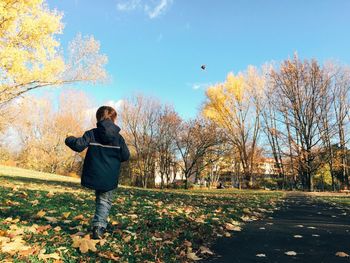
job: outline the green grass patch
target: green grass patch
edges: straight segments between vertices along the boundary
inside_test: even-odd
[[[331,203],[336,206],[341,206],[343,208],[349,209],[350,207],[350,196],[320,196],[316,197],[324,201]]]
[[[38,177],[11,175],[13,176],[0,176],[1,183],[0,190],[0,240],[2,247],[0,254],[0,261],[10,259],[16,262],[81,262],[111,262],[115,260],[122,262],[189,262],[193,252],[199,257],[204,258],[211,255],[202,253],[201,246],[208,247],[219,237],[234,235],[230,227],[240,225],[244,228],[243,221],[255,220],[267,213],[272,212],[277,200],[283,196],[282,192],[243,191],[226,189],[222,190],[149,190],[127,187],[121,187],[116,190],[114,202],[110,215],[108,230],[105,240],[96,245],[96,251],[90,251],[83,253],[80,248],[73,247],[73,242],[79,242],[90,234],[90,222],[94,212],[94,195],[93,191],[82,189],[76,181],[52,181]],[[12,245],[14,249],[10,250]]]

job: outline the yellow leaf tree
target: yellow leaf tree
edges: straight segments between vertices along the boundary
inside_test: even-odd
[[[252,176],[254,168],[254,160],[257,146],[257,142],[260,126],[260,94],[264,85],[264,79],[260,76],[255,68],[249,67],[245,73],[239,73],[237,76],[232,73],[228,74],[225,82],[217,84],[208,88],[206,92],[207,99],[203,109],[203,115],[207,118],[214,122],[223,129],[227,136],[229,142],[238,153],[244,178],[244,184],[249,187],[252,182]]]
[[[79,35],[72,43],[69,48],[68,60],[65,64],[60,48],[60,44],[56,37],[57,35],[62,33],[63,28],[62,19],[62,14],[55,10],[50,10],[44,0],[0,0],[0,106],[7,102],[30,90],[46,86],[59,85],[69,83],[76,81],[93,81],[106,75],[102,66],[108,61],[106,57],[98,53],[100,44],[91,37],[84,38]]]

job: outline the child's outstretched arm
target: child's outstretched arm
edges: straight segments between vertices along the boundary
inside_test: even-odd
[[[130,157],[130,153],[128,148],[123,137],[120,134],[120,139],[121,155],[121,162],[127,161]]]
[[[91,140],[91,138],[89,134],[89,131],[86,131],[83,136],[77,138],[73,136],[68,136],[65,140],[65,144],[74,151],[79,152],[81,152],[88,147]]]

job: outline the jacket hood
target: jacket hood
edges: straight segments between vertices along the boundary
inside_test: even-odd
[[[116,139],[119,135],[119,133],[121,129],[112,121],[107,119],[108,120],[105,120],[97,122],[97,132],[102,143],[110,143]]]

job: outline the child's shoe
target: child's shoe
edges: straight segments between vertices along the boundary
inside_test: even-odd
[[[94,226],[92,232],[92,239],[102,239],[105,232],[105,228],[97,226]]]

